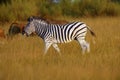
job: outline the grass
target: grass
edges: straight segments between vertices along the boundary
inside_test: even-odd
[[[97,36],[96,40],[96,44],[92,44],[92,38],[89,32],[88,31],[87,37],[87,41],[91,43],[91,52],[83,55],[81,53],[81,48],[77,42],[75,41],[65,44],[59,44],[60,49],[61,49],[62,54],[61,58],[58,54],[52,47],[49,49],[48,54],[44,57],[43,58],[43,54],[44,45],[43,40],[37,37],[27,37],[20,35],[15,36],[12,40],[7,40],[7,41],[4,39],[5,44],[0,44],[0,80],[120,80],[120,44],[119,46],[120,38],[120,34],[119,29],[120,31],[120,25],[119,23],[120,17],[100,17],[96,18],[79,18],[73,19],[76,20],[82,21],[87,24],[93,29]],[[4,24],[6,25],[0,25],[3,29],[7,32],[7,31],[9,24]],[[69,21],[73,21],[70,17]],[[65,18],[63,19],[67,20],[69,19]]]

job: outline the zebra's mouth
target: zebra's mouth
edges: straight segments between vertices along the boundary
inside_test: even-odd
[[[35,36],[36,34],[37,33],[33,32],[30,34],[29,34],[24,31],[23,30],[22,35],[29,37],[30,36]]]
[[[28,37],[29,35],[26,33],[23,35]]]
[[[27,36],[28,38],[29,35],[24,31],[22,31],[22,35]]]

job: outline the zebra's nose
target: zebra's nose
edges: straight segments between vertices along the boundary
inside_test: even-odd
[[[22,35],[27,36],[28,38],[29,35],[24,31],[22,31]]]
[[[23,35],[28,37],[30,36],[26,33]]]

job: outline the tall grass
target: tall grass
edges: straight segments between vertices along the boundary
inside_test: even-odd
[[[120,26],[119,21],[120,17],[107,17],[105,18],[101,17],[99,18],[80,18],[73,19],[76,21],[82,21],[89,25],[94,31],[95,32],[97,36],[95,46],[92,42],[92,37],[89,32],[88,32],[86,40],[91,43],[91,52],[83,55],[81,53],[81,48],[78,42],[74,41],[70,43],[66,44],[59,44],[59,46],[61,50],[62,56],[58,56],[60,55],[51,47],[48,51],[47,55],[44,58],[43,56],[44,44],[42,40],[38,37],[27,37],[20,35],[15,36],[12,40],[8,40],[4,45],[0,43],[0,80],[119,80],[120,78],[120,50],[119,39],[120,41],[120,34],[119,29],[120,31]],[[8,27],[7,28],[8,23],[7,25],[0,25],[1,28],[3,26],[6,30]],[[70,18],[69,17],[69,21],[73,21],[74,20]]]

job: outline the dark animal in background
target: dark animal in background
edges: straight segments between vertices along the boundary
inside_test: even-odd
[[[8,31],[8,36],[11,37],[12,37],[20,33],[22,33],[23,29],[24,29],[24,25],[23,24],[13,23],[10,25],[10,27]]]

